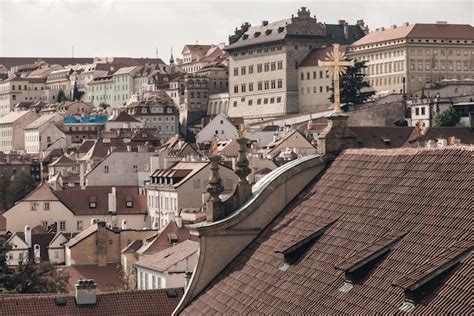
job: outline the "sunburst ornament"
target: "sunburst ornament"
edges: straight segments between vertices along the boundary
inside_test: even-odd
[[[346,72],[346,68],[354,65],[354,60],[345,60],[345,52],[341,52],[339,49],[340,44],[333,44],[333,51],[327,53],[327,57],[325,61],[318,60],[318,66],[327,66],[329,74],[333,77],[334,87],[334,113],[341,113],[340,100],[340,84],[339,80],[340,76]]]

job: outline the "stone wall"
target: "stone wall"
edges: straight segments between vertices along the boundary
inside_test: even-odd
[[[404,119],[405,115],[405,106],[403,101],[398,101],[365,108],[350,112],[348,122],[349,126],[394,126],[394,122],[398,120]]]

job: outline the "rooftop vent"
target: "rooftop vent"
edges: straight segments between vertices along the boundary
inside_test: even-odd
[[[178,293],[177,293],[176,289],[166,289],[166,293],[169,299],[170,298],[176,298],[178,297]]]

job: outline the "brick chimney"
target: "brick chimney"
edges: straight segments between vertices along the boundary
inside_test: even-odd
[[[79,305],[95,305],[96,303],[96,285],[93,279],[88,279],[82,280],[83,279],[79,280],[77,284],[75,284],[75,296],[76,304]]]
[[[106,223],[107,222],[101,221],[97,223],[97,260],[98,266],[107,266],[107,244],[108,246],[107,233]]]

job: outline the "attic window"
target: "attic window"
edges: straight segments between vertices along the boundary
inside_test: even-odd
[[[278,29],[278,33],[282,33],[284,31],[284,27],[279,27]]]
[[[380,139],[387,145],[391,143],[391,140],[389,138],[385,138],[383,137]]]
[[[470,240],[465,240],[457,242],[439,255],[434,257],[393,283],[393,286],[399,287],[404,290],[404,301],[398,310],[405,312],[410,312],[421,302],[423,298],[437,290],[441,285],[445,283],[454,270],[456,270],[471,254],[474,248],[474,241]]]
[[[172,233],[169,233],[168,235],[168,239],[170,244],[174,244],[178,242],[178,238],[176,234]]]
[[[244,41],[245,40],[248,39],[249,35],[248,37],[248,34],[244,34],[242,37]]]
[[[261,34],[261,32],[255,32],[254,35],[254,37],[259,37]]]
[[[345,281],[343,285],[338,291],[345,293],[352,289],[353,285],[358,283],[362,279],[391,251],[406,234],[407,233],[395,233],[393,232],[386,236],[377,240],[371,245],[359,251],[345,260],[335,265],[335,269],[343,270],[345,274]]]
[[[126,196],[126,207],[128,208],[132,208],[133,206],[133,198],[130,196]]]
[[[89,208],[95,209],[97,206],[97,200],[96,196],[90,196],[89,199]]]
[[[275,250],[276,253],[282,253],[284,256],[284,262],[280,269],[280,270],[285,271],[290,267],[288,266],[295,264],[299,260],[321,235],[322,235],[338,220],[334,220],[310,234],[306,236],[300,236],[294,240],[292,244],[283,244],[280,248]]]
[[[266,35],[270,35],[272,33],[272,29],[268,29],[265,31]]]

